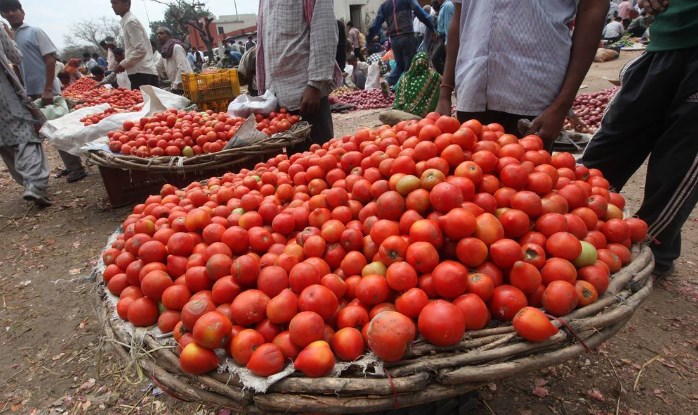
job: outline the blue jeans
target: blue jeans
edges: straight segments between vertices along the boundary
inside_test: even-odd
[[[395,85],[403,73],[409,69],[412,60],[417,52],[417,43],[413,34],[406,34],[391,38],[391,46],[393,51],[396,64],[395,69],[385,78],[389,85]]]

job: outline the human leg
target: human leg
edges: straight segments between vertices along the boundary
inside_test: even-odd
[[[290,151],[294,153],[306,151],[309,149],[312,144],[317,144],[322,145],[334,136],[332,115],[328,97],[325,97],[320,100],[318,111],[311,116],[304,116],[303,119],[311,124],[312,126],[309,139],[302,143],[295,145]]]
[[[24,181],[22,175],[16,170],[14,158],[15,150],[16,145],[14,146],[0,146],[0,154],[12,177],[19,185],[24,185]]]
[[[615,190],[620,191],[625,184],[650,154],[661,131],[664,112],[670,107],[679,83],[683,76],[683,68],[677,68],[670,56],[671,52],[647,53],[628,65],[621,77],[621,89],[609,104],[599,129],[588,145],[582,157],[582,162],[586,167],[600,169]]]
[[[58,152],[64,165],[68,171],[68,174],[66,179],[69,183],[76,182],[82,179],[87,176],[87,172],[83,165],[80,157],[61,150],[58,151]]]
[[[139,73],[135,73],[137,74],[128,75],[132,90],[136,90],[140,88],[140,86],[146,85],[159,86],[159,80],[157,75]]]
[[[47,196],[46,191],[48,186],[49,170],[48,162],[41,143],[22,143],[12,147],[15,171],[21,178],[21,182],[25,189],[23,196],[25,200],[32,201],[40,207],[50,206],[51,203]],[[6,159],[6,151],[3,151],[3,159]]]
[[[649,233],[653,239],[651,246],[658,269],[670,269],[673,261],[679,257],[681,252],[681,228],[698,202],[698,142],[695,138],[698,134],[698,48],[671,52],[675,66],[685,68],[685,72],[680,84],[675,91],[675,99],[662,122],[664,130],[658,137],[651,152],[646,179],[644,200],[637,215],[649,224]]]

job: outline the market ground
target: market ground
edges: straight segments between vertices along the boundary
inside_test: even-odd
[[[85,280],[108,237],[129,212],[128,208],[112,209],[107,205],[105,193],[97,170],[93,167],[87,180],[69,186],[61,179],[51,179],[51,193],[55,203],[53,207],[40,211],[21,201],[21,188],[13,183],[3,164],[0,168],[0,238],[3,248],[0,254],[0,364],[0,414],[225,414],[225,410],[180,402],[163,394],[146,380],[139,382],[134,372],[112,353],[109,346],[100,343],[101,328],[93,308],[93,284]],[[492,383],[481,389],[478,407],[472,414],[698,414],[698,281],[694,273],[698,267],[698,218],[695,211],[684,227],[682,257],[677,263],[677,271],[656,287],[651,296],[621,333],[595,351],[568,362],[518,378]],[[627,52],[617,61],[594,65],[580,93],[609,88],[607,79],[617,79],[620,67],[638,52]],[[358,126],[376,126],[378,111],[363,111],[336,116],[335,128],[338,135],[353,132]],[[638,207],[643,195],[644,173],[640,171],[624,191],[631,212]],[[52,166],[57,166],[56,151],[50,150]]]

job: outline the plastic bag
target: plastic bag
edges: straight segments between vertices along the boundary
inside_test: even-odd
[[[261,114],[266,115],[278,109],[278,99],[272,91],[267,90],[263,96],[251,97],[247,95],[240,95],[237,97],[229,104],[227,112],[232,116],[246,118],[253,114]]]
[[[366,90],[373,89],[380,89],[381,87],[380,83],[381,83],[380,77],[381,75],[381,68],[379,63],[375,62],[370,65],[368,71],[365,87]]]
[[[116,79],[118,87],[126,89],[131,90],[131,83],[126,72],[121,72],[116,75]]]
[[[33,102],[36,106],[43,114],[47,121],[57,119],[69,113],[69,108],[67,103],[62,96],[57,96],[53,98],[53,103],[48,105],[43,106],[41,98]]]
[[[91,148],[107,149],[107,144],[106,134],[111,131],[122,127],[124,121],[132,121],[171,108],[182,109],[190,105],[190,101],[184,97],[150,86],[141,86],[144,101],[142,111],[127,113],[119,113],[108,117],[93,125],[85,126],[80,120],[89,115],[100,113],[111,107],[109,104],[102,104],[92,107],[83,108],[68,114],[58,119],[45,123],[40,131],[56,149],[78,156],[82,154],[82,147],[91,142],[100,141]]]

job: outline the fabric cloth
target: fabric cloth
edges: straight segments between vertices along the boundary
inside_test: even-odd
[[[11,175],[16,182],[27,189],[31,189],[36,192],[45,194],[48,184],[50,171],[48,161],[46,157],[41,143],[29,142],[8,146],[0,146],[0,154]]]
[[[388,29],[387,37],[391,38],[401,35],[414,35],[414,29],[412,21],[413,17],[413,13],[426,26],[429,31],[435,31],[435,28],[425,10],[418,4],[416,0],[385,0],[378,9],[374,23],[370,30],[369,35],[371,39],[380,32],[382,24],[386,21]]]
[[[355,27],[353,27],[349,30],[348,34],[348,38],[350,41],[354,50],[360,48],[359,37],[359,29]]]
[[[656,16],[651,27],[651,41],[647,50],[653,52],[690,48],[698,46],[698,1],[692,0],[672,0],[669,7],[663,12]]]
[[[97,60],[98,65],[104,69],[106,70],[108,65],[106,60],[101,56],[99,56]]]
[[[117,64],[116,58],[111,48],[110,47],[107,51],[107,70],[110,71],[114,71],[118,63]]]
[[[129,76],[136,74],[147,74],[157,76],[157,71],[155,67],[156,60],[154,59],[152,47],[148,36],[146,30],[134,14],[129,11],[122,18],[120,22],[122,30],[122,34],[124,43],[125,57],[120,64],[126,71]]]
[[[158,73],[162,74],[164,73],[171,82],[171,88],[173,89],[182,90],[182,74],[187,73],[192,73],[193,70],[187,59],[184,47],[180,43],[175,43],[173,46],[169,57],[165,57],[165,54],[163,53],[157,63]]]
[[[256,46],[256,43],[253,41],[250,40],[246,42],[244,46],[245,50],[246,51]]]
[[[161,49],[160,54],[162,58],[168,59],[172,57],[175,49],[175,46],[179,45],[184,53],[186,59],[186,53],[183,49],[187,46],[182,41],[178,39],[170,38],[162,45]]]
[[[242,58],[242,54],[239,52],[231,51],[229,54],[230,59],[232,64],[235,65],[239,65],[240,62]]]
[[[351,76],[347,80],[347,86],[351,87],[355,87],[363,90],[365,87],[369,66],[366,62],[362,62],[358,61],[352,70]]]
[[[0,154],[14,180],[26,187],[31,186],[39,192],[45,192],[48,185],[49,168],[47,160],[43,152],[42,141],[35,129],[36,117],[29,111],[30,100],[24,93],[24,89],[11,68],[11,64],[19,65],[22,60],[22,53],[17,45],[7,34],[4,30],[0,30],[0,132]]]
[[[16,29],[14,35],[15,41],[24,56],[20,68],[27,95],[41,94],[43,93],[46,81],[46,65],[43,57],[49,55],[56,54],[57,50],[54,44],[42,29],[24,24]],[[60,95],[61,91],[60,82],[56,76],[52,89],[53,95]]]
[[[417,53],[416,39],[411,35],[402,35],[391,39],[393,53],[396,65],[394,70],[386,77],[386,81],[391,86],[398,82],[399,79],[402,75],[409,67],[413,58]]]
[[[423,117],[428,113],[435,110],[440,96],[440,90],[441,76],[430,68],[428,55],[423,52],[416,54],[408,71],[404,73],[396,88],[395,97],[393,108]]]
[[[571,51],[572,39],[568,24],[576,13],[577,0],[540,1],[536,0],[500,1],[453,0],[462,4],[460,20],[460,46],[457,57],[455,78],[457,97],[457,110],[464,112],[500,111],[515,114],[540,114],[558,95],[566,74]]]
[[[55,63],[56,68],[56,72],[54,73],[58,74],[58,73],[63,71],[65,67],[65,66],[61,61],[57,60],[56,61],[56,65]]]
[[[630,1],[626,0],[622,1],[618,4],[618,16],[622,18],[623,19],[629,19],[631,10],[633,10],[633,7]]]
[[[341,20],[337,20],[338,37],[338,41],[336,51],[335,59],[340,69],[344,70],[346,63],[346,51],[347,41],[346,30],[345,26]]]
[[[251,49],[245,52],[240,61],[238,68],[238,73],[242,75],[245,79],[249,90],[257,90],[256,77],[256,47],[252,47]]]
[[[453,16],[455,13],[455,7],[452,1],[448,0],[443,2],[439,11],[437,25],[437,32],[439,36],[443,39],[447,39],[448,29]]]
[[[157,74],[149,74],[138,73],[134,74],[129,74],[128,77],[131,84],[131,90],[139,90],[140,86],[147,85],[151,85],[157,87],[159,84],[159,79]]]
[[[96,60],[92,58],[91,58],[85,63],[85,67],[89,70],[88,71],[92,69],[93,67],[98,66],[98,64]]]
[[[191,67],[194,68],[195,66],[196,61],[194,53],[192,53],[191,51],[187,53],[187,59]]]
[[[599,168],[613,187],[619,192],[633,174],[649,156],[643,201],[637,215],[649,224],[649,233],[654,239],[651,246],[658,267],[670,265],[681,254],[681,229],[698,201],[698,119],[698,47],[677,49],[672,51],[648,52],[629,64],[621,74],[621,88],[609,106],[599,129],[590,142],[583,156],[582,163],[588,167]],[[681,26],[674,29],[680,32]]]
[[[257,55],[257,80],[260,94],[269,89],[275,93],[281,106],[294,110],[299,108],[305,88],[309,85],[321,91],[321,96],[326,97],[335,87],[336,64],[335,59],[337,40],[337,27],[332,0],[299,1],[295,0],[262,0],[259,5]],[[313,12],[309,13],[308,7],[313,7]]]
[[[616,21],[612,21],[606,25],[603,31],[603,37],[607,39],[613,39],[621,36],[624,34],[625,30],[621,22]]]

